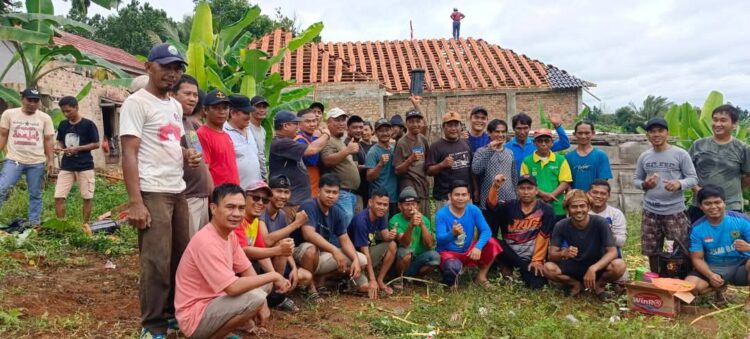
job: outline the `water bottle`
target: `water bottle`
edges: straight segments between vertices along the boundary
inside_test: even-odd
[[[456,246],[461,247],[463,247],[465,244],[466,235],[465,232],[461,231],[463,232],[457,236],[455,242]],[[454,226],[458,224],[458,221],[456,220],[455,219],[453,224]]]

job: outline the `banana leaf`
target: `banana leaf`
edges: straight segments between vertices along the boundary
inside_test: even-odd
[[[47,24],[53,23],[57,26],[71,26],[85,31],[91,33],[95,31],[94,27],[78,21],[70,19],[65,17],[41,13],[12,13],[3,15],[3,17],[20,21],[26,23],[34,21],[47,22]]]
[[[199,88],[205,91],[208,91],[207,82],[206,69],[204,63],[205,59],[204,54],[204,47],[198,43],[190,43],[186,55],[188,64],[185,73],[192,76],[196,79]]]
[[[92,87],[92,83],[90,80],[79,92],[75,97],[78,102],[82,101],[89,93]]]
[[[234,43],[241,35],[252,23],[260,14],[261,9],[256,5],[245,11],[242,18],[236,22],[222,28],[218,35],[221,42],[226,46],[231,46],[234,48]],[[229,53],[233,50],[231,49],[226,49],[225,51],[222,45],[223,56]]]
[[[21,96],[19,92],[13,89],[0,85],[0,98],[16,107],[20,107],[22,103],[21,102]]]
[[[219,75],[211,68],[207,68],[205,71],[206,76],[209,86],[217,89],[225,93],[232,93],[231,89],[226,86]]]
[[[242,77],[240,89],[239,93],[246,96],[251,97],[255,96],[257,92],[256,85],[257,83],[255,78],[251,75],[246,74]]]
[[[314,88],[310,86],[304,86],[287,91],[281,94],[280,102],[288,102],[304,98],[312,92]]]
[[[709,126],[712,120],[712,113],[715,108],[723,104],[724,102],[723,94],[717,91],[712,91],[707,98],[701,110],[701,120],[705,121]]]
[[[51,34],[43,33],[25,29],[17,27],[0,26],[0,40],[7,41],[14,41],[25,44],[34,44],[43,45],[51,43],[52,36]]]
[[[118,87],[129,88],[132,82],[133,78],[131,77],[125,77],[127,78],[113,79],[103,80],[102,82],[103,84]]]

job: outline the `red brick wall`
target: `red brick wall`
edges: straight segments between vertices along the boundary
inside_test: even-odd
[[[355,83],[330,83],[314,85],[314,92],[310,99],[323,102],[327,110],[334,107],[338,107],[343,109],[349,113],[361,116],[365,119],[375,120],[381,116],[381,108],[382,96],[386,93],[380,87],[378,82],[359,82]]]
[[[577,113],[577,90],[570,91],[539,92],[535,93],[520,93],[516,94],[516,113],[524,112],[533,118],[533,124],[532,128],[538,128],[540,122],[538,105],[541,101],[545,113],[560,112],[563,116],[564,124],[568,125],[574,120]]]

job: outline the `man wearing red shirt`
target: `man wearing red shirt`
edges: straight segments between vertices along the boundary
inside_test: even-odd
[[[453,22],[453,28],[452,32],[454,40],[455,39],[459,39],[460,27],[460,21],[466,17],[463,13],[459,12],[457,8],[454,8],[453,11],[450,16]]]
[[[206,113],[206,123],[197,130],[197,134],[201,145],[203,149],[203,156],[208,167],[215,186],[227,183],[239,185],[240,181],[233,144],[231,138],[223,129],[224,124],[227,119],[229,111],[229,99],[227,95],[220,91],[215,90],[210,92],[206,95],[205,107]]]

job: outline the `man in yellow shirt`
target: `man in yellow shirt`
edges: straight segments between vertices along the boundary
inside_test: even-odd
[[[558,221],[565,218],[566,214],[563,207],[561,195],[569,188],[573,180],[570,168],[568,163],[564,157],[551,152],[552,138],[552,131],[548,129],[540,129],[534,132],[534,143],[537,149],[532,155],[526,157],[521,164],[521,175],[531,175],[537,180],[539,191],[538,195],[540,199],[552,205],[554,209],[556,217]]]

